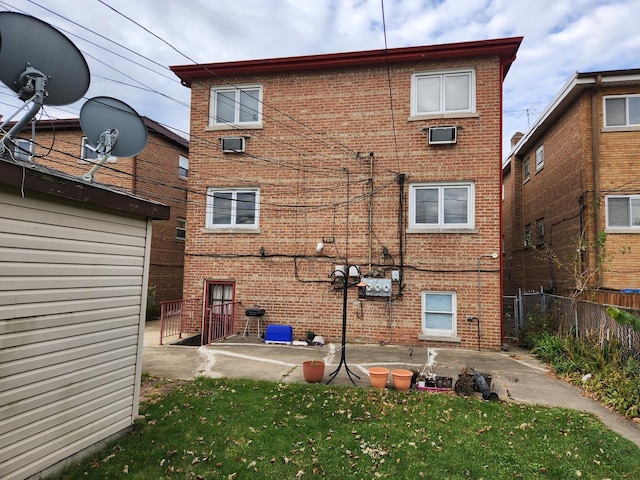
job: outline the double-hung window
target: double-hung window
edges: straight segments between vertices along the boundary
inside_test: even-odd
[[[209,188],[207,193],[206,206],[206,228],[257,228],[259,217],[259,190],[256,188],[245,188],[229,189]]]
[[[475,91],[475,71],[471,69],[414,73],[412,77],[411,116],[439,114],[471,113],[476,111]]]
[[[422,334],[444,336],[455,336],[457,332],[456,319],[456,293],[444,291],[424,291],[422,294]]]
[[[189,160],[188,158],[181,155],[179,157],[179,164],[178,175],[179,177],[184,179],[188,178],[189,166]]]
[[[637,229],[640,233],[640,195],[622,195],[618,196],[606,196],[606,210],[607,228],[614,228]]]
[[[544,167],[544,145],[540,145],[536,150],[535,154],[536,164],[536,173]]]
[[[459,183],[433,183],[415,184],[410,186],[410,202],[409,206],[410,220],[410,228],[439,228],[471,229],[475,227],[474,203],[474,184],[470,182],[463,182]]]
[[[605,127],[640,126],[640,95],[629,95],[627,96],[612,96],[604,98],[605,120]]]
[[[211,91],[210,112],[210,118],[209,125],[215,127],[223,128],[244,127],[257,127],[261,126],[262,118],[262,85],[246,85],[244,86],[236,86],[212,87]]]

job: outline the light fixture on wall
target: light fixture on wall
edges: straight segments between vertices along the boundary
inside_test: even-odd
[[[316,251],[317,253],[321,253],[324,247],[324,243],[322,242],[318,242],[316,246]]]

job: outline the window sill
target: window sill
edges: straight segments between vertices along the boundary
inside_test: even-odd
[[[610,234],[608,233],[617,234],[640,234],[640,227],[608,227],[605,229],[605,233]]]
[[[205,131],[214,131],[231,130],[235,131],[240,130],[254,130],[263,129],[262,123],[250,123],[246,124],[229,124],[209,125],[205,127]]]
[[[449,119],[464,118],[479,118],[480,114],[477,112],[454,112],[452,113],[444,113],[428,114],[416,115],[408,117],[407,121],[411,122],[425,120]]]
[[[406,232],[408,234],[477,234],[479,229],[473,228],[452,228],[430,227],[413,227],[407,229]]]
[[[220,228],[203,228],[202,231],[203,234],[260,234],[261,230],[258,228],[252,228],[230,227],[222,227]]]
[[[621,126],[615,126],[603,127],[601,131],[604,133],[619,132],[623,132],[640,131],[640,125],[623,125]]]
[[[423,333],[418,336],[419,340],[435,342],[461,343],[461,337],[453,335],[436,335]]]

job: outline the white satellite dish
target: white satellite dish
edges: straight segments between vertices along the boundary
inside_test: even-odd
[[[17,94],[24,104],[0,126],[3,127],[29,103],[34,102],[30,109],[2,139],[0,147],[4,145],[5,141],[21,131],[24,127],[38,112],[43,105],[66,105],[81,99],[88,89],[90,80],[89,68],[82,54],[67,37],[50,25],[31,16],[13,12],[0,12],[0,80]]]
[[[86,137],[99,155],[98,161],[91,171],[83,175],[83,179],[93,182],[93,176],[98,169],[111,155],[121,157],[132,157],[143,150],[147,142],[147,129],[142,119],[133,108],[121,101],[110,97],[101,96],[90,99],[82,107],[80,113],[80,125]]]

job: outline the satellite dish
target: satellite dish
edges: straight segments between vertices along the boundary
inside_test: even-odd
[[[85,180],[92,181],[94,173],[106,160],[111,155],[121,157],[132,157],[143,150],[147,142],[147,129],[142,119],[133,108],[121,101],[110,97],[101,96],[90,99],[82,107],[80,113],[80,125],[85,135],[101,157],[96,165],[88,173],[82,176]]]
[[[2,39],[0,51],[0,80],[19,95],[24,102],[32,97],[31,76],[43,76],[46,80],[46,91],[42,103],[49,105],[66,105],[79,100],[88,91],[90,80],[89,68],[81,52],[67,37],[50,25],[34,17],[14,12],[0,12],[0,35]]]

